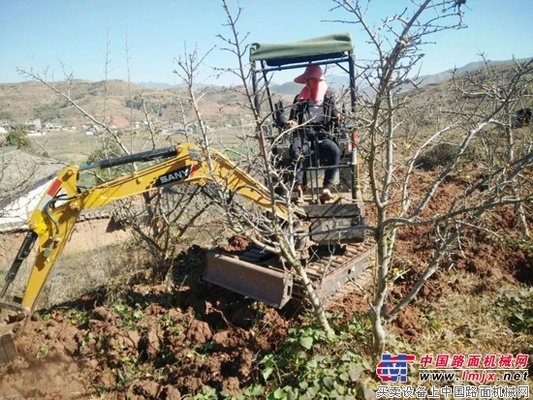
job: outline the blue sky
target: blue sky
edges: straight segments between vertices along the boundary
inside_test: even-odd
[[[58,80],[63,79],[61,63],[79,79],[98,81],[104,78],[106,50],[109,54],[108,79],[127,79],[126,42],[128,46],[130,78],[133,82],[152,81],[157,82],[180,83],[179,78],[171,72],[176,66],[174,59],[183,53],[185,45],[190,50],[196,46],[201,54],[216,46],[206,59],[207,66],[236,67],[235,57],[219,48],[224,46],[217,34],[229,35],[229,29],[223,26],[227,18],[218,0],[0,0],[0,82],[18,82],[26,79],[17,72],[17,67],[39,71],[49,67],[49,75]],[[437,43],[424,47],[425,55],[421,68],[421,74],[433,74],[479,60],[478,53],[483,52],[492,60],[533,57],[533,23],[533,0],[468,0],[464,19],[468,29],[438,34],[430,38]],[[324,21],[351,17],[346,12],[330,11],[335,4],[328,0],[241,0],[240,5],[244,8],[239,23],[239,32],[249,34],[247,42],[281,42],[299,40],[331,33],[349,31],[355,43],[357,59],[371,57],[358,26]],[[402,4],[410,4],[408,0],[372,0],[369,9],[369,21],[371,25],[378,23],[381,18],[402,11]],[[232,83],[229,77],[216,79],[206,67],[200,75],[200,82],[225,84]],[[228,0],[230,6],[236,10],[236,0]]]

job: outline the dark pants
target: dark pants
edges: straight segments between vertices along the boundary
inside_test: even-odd
[[[340,163],[340,150],[337,144],[332,140],[326,137],[322,139],[319,139],[313,143],[298,136],[294,140],[290,148],[290,157],[296,164],[296,183],[300,185],[305,185],[304,168],[303,162],[305,161],[305,158],[311,155],[311,150],[314,150],[315,142],[318,147],[318,153],[320,162],[322,166],[338,166]],[[326,187],[332,184],[335,174],[335,169],[326,169],[324,173],[324,181],[323,186]]]

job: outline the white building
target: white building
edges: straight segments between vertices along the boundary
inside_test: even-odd
[[[26,125],[30,130],[35,131],[40,131],[42,128],[41,120],[39,119],[36,119],[32,120],[28,120],[22,123],[24,124],[21,125]]]
[[[62,129],[62,125],[54,123],[51,123],[49,122],[44,124],[44,129],[49,130],[60,130]]]
[[[4,153],[0,153],[0,169],[2,172],[0,176],[0,231],[16,230],[24,228],[31,214],[36,207],[41,197],[56,176],[65,166],[49,159],[32,155],[19,150],[15,150]]]

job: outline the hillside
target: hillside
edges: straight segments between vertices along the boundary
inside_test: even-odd
[[[329,302],[328,308],[339,337],[334,341],[324,341],[317,329],[306,325],[306,317],[302,310],[291,306],[279,311],[239,295],[201,281],[200,276],[207,252],[204,246],[193,245],[185,248],[173,261],[174,269],[166,282],[156,285],[142,283],[142,274],[134,275],[124,272],[123,265],[133,264],[140,252],[129,248],[127,256],[115,248],[113,268],[116,281],[128,280],[129,284],[120,291],[108,285],[91,290],[81,297],[39,310],[16,343],[23,358],[7,368],[0,368],[0,393],[18,399],[52,398],[56,400],[105,398],[111,400],[138,399],[264,399],[264,393],[276,376],[287,376],[280,367],[289,356],[291,370],[298,367],[304,379],[335,379],[343,371],[352,371],[346,380],[340,381],[346,389],[355,390],[360,371],[371,372],[368,355],[370,328],[366,311],[371,286],[349,285]],[[444,269],[429,281],[416,302],[398,317],[392,328],[395,351],[417,354],[533,354],[532,329],[531,254],[524,248],[510,246],[504,253],[488,234],[471,232],[453,268]],[[426,229],[410,228],[400,231],[397,267],[413,266],[415,272],[422,259],[427,258],[434,244]],[[511,245],[517,223],[510,208],[486,223],[485,228],[508,238]],[[450,181],[443,186],[438,209],[443,209],[467,183]],[[414,277],[412,271],[396,283],[395,293],[408,291]],[[85,276],[82,265],[56,271],[62,275]],[[316,334],[313,348],[306,350],[302,340]],[[265,371],[275,367],[277,372],[269,379]],[[430,179],[434,176],[419,174],[419,179]],[[308,353],[312,360],[295,356]],[[216,229],[216,222],[207,229]]]
[[[143,82],[138,84],[117,80],[95,82],[82,80],[49,82],[60,91],[66,94],[82,108],[97,119],[120,128],[132,126],[134,121],[145,121],[146,117],[141,106],[141,99],[145,101],[146,111],[155,126],[164,127],[173,124],[191,123],[196,120],[189,103],[189,96],[185,87]],[[9,119],[16,124],[39,118],[44,122],[54,123],[79,128],[82,124],[90,122],[77,109],[64,98],[43,84],[35,81],[0,84],[0,119]],[[231,125],[238,126],[241,120],[248,121],[251,115],[246,109],[247,102],[238,87],[207,86],[197,90],[196,94],[200,101],[202,115],[214,128]],[[282,84],[273,84],[271,88],[275,98],[282,98],[287,105],[302,86],[292,82],[286,82]],[[431,86],[437,91],[451,78],[451,71],[445,71],[441,73],[418,78],[418,87]],[[483,67],[482,63],[474,62],[457,69],[457,73],[471,72]],[[341,76],[333,75],[329,77],[331,87],[340,88],[346,84]],[[491,62],[492,66],[506,68],[512,65],[512,60]],[[369,88],[360,87],[360,91],[368,95],[372,92]],[[410,90],[414,87],[407,83],[403,90]],[[418,98],[424,97],[419,94]]]
[[[184,122],[183,113],[187,122],[194,121],[185,87],[174,87],[167,89],[158,89],[141,86],[118,80],[95,82],[76,80],[68,87],[66,82],[51,82],[60,91],[69,95],[74,102],[98,120],[105,119],[107,124],[123,128],[128,126],[131,121],[142,121],[146,120],[141,104],[143,99],[149,116],[156,125],[162,125]],[[0,84],[0,115],[17,123],[40,118],[42,122],[49,122],[78,127],[82,124],[90,122],[78,110],[63,97],[41,83],[29,81],[9,84]],[[208,87],[198,93],[203,116],[207,121],[225,124],[230,120],[239,116],[246,117],[247,113],[237,104],[243,104],[244,97],[238,92],[238,88]]]

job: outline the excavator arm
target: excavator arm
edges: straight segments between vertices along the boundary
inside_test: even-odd
[[[41,199],[30,218],[28,225],[30,229],[6,277],[4,285],[0,293],[0,310],[7,310],[17,313],[17,322],[0,327],[0,338],[20,328],[23,321],[32,314],[37,300],[50,272],[71,235],[81,211],[106,205],[113,201],[139,194],[169,185],[189,183],[203,185],[210,182],[215,182],[231,191],[250,200],[272,214],[274,218],[289,219],[289,211],[285,204],[273,201],[268,190],[259,182],[237,166],[221,153],[211,149],[208,159],[198,147],[191,143],[185,143],[172,148],[161,149],[112,159],[89,165],[65,167],[57,176]],[[82,191],[78,185],[79,172],[97,167],[104,168],[137,161],[147,161],[162,157],[166,159],[146,168],[126,176],[114,179]],[[20,305],[4,301],[9,286],[14,280],[23,261],[27,257],[36,241],[38,242],[38,249],[23,297]],[[0,364],[2,361],[2,351],[0,347]]]

